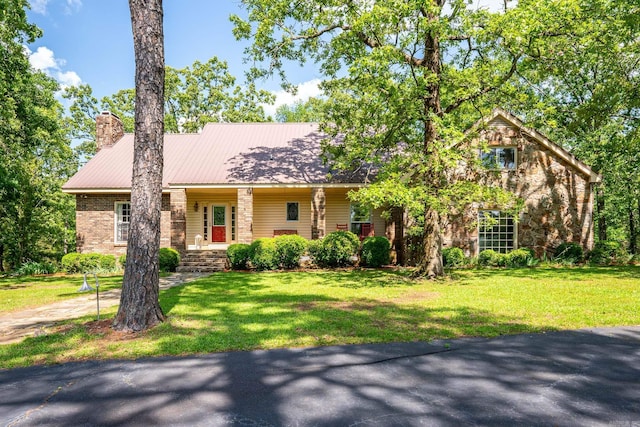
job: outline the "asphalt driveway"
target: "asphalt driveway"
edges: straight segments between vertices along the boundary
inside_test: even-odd
[[[425,343],[404,343],[210,354],[196,357],[145,359],[134,361],[88,362],[0,371],[0,424],[5,425],[127,425],[350,426],[479,425],[640,426],[640,326],[500,337],[493,339],[466,339]]]

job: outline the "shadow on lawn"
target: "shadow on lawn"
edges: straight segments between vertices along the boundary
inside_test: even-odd
[[[528,278],[536,280],[587,280],[593,278],[600,280],[607,276],[614,278],[636,278],[640,279],[640,266],[610,266],[602,267],[580,266],[578,267],[545,267],[523,268],[494,268],[459,270],[453,270],[449,272],[452,279],[467,282],[473,279],[479,279],[492,278],[498,275],[505,277],[524,278]]]

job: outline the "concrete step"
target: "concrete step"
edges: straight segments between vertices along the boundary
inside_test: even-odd
[[[209,272],[224,271],[227,259],[225,250],[191,250],[183,253],[181,257],[181,262],[177,269],[178,272]]]

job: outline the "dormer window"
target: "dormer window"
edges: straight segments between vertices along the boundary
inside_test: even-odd
[[[480,158],[483,166],[489,169],[500,170],[504,169],[508,170],[512,170],[516,169],[516,147],[492,147],[485,151],[480,150]]]

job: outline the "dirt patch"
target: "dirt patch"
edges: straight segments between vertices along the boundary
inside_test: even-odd
[[[386,301],[394,303],[403,304],[408,304],[419,303],[425,300],[433,300],[439,297],[439,293],[435,292],[421,291],[423,292],[412,292]]]

